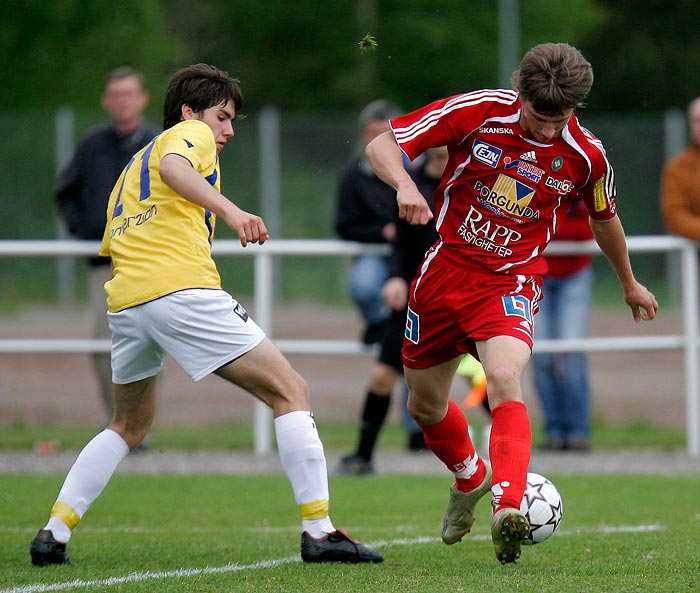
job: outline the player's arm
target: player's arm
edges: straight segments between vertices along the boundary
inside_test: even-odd
[[[654,318],[658,309],[658,304],[654,295],[644,286],[635,279],[630,263],[624,231],[619,217],[616,216],[610,220],[602,222],[590,219],[590,223],[595,239],[616,273],[621,285],[625,302],[630,306],[635,321],[645,320]]]
[[[395,140],[392,131],[378,135],[367,145],[365,153],[376,174],[386,183],[393,187],[397,192],[397,201],[399,208],[399,216],[412,224],[425,224],[432,219],[433,215],[427,202],[405,169],[401,150]]]
[[[159,173],[164,183],[184,198],[212,212],[225,221],[227,225],[238,233],[241,245],[245,247],[249,243],[263,243],[270,237],[261,217],[245,212],[239,208],[208,183],[186,158],[176,153],[165,154],[161,161],[159,167]]]

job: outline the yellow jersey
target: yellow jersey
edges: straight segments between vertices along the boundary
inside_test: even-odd
[[[110,196],[107,212],[107,222],[99,254],[112,258],[113,276],[105,285],[109,310],[115,312],[153,300],[176,291],[191,288],[221,288],[221,280],[211,253],[211,245],[214,235],[216,218],[213,213],[179,195],[163,182],[159,174],[159,164],[166,154],[178,154],[189,160],[192,165],[211,185],[220,191],[220,174],[215,139],[209,126],[198,120],[186,120],[164,131],[133,156],[119,177]]]

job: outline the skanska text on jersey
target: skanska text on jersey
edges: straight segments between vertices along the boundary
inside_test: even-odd
[[[471,205],[470,209],[465,219],[458,229],[458,233],[467,243],[478,247],[487,252],[494,253],[505,258],[509,257],[513,252],[508,246],[511,242],[516,242],[520,240],[522,236],[519,232],[489,220],[484,220],[483,215]]]

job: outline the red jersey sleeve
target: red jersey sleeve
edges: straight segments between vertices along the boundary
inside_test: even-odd
[[[430,147],[459,144],[478,128],[496,117],[494,111],[498,108],[498,116],[502,118],[504,106],[513,108],[513,113],[519,110],[518,96],[515,91],[499,89],[489,89],[457,95],[436,101],[414,111],[390,120],[390,125],[399,146],[412,161]]]
[[[612,219],[617,215],[616,200],[616,187],[614,171],[607,158],[605,150],[599,140],[585,128],[579,127],[583,137],[581,145],[590,164],[590,175],[584,186],[579,190],[578,194],[584,201],[590,217],[597,221],[604,222]]]

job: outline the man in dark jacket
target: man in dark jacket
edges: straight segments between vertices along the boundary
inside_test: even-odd
[[[129,67],[121,67],[107,74],[101,104],[111,119],[94,127],[83,137],[71,159],[60,173],[55,190],[59,208],[71,235],[78,239],[100,241],[105,228],[107,203],[112,189],[121,172],[132,156],[161,131],[156,126],[144,120],[142,114],[148,104],[149,98],[142,75]],[[90,259],[90,308],[93,321],[93,338],[102,339],[110,337],[106,313],[104,283],[111,277],[111,266],[109,258],[102,258],[96,255]],[[108,353],[96,353],[94,359],[100,393],[109,417],[113,410],[110,358]]]

